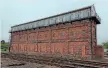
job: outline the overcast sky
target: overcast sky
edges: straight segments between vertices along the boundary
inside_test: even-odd
[[[9,39],[9,31],[11,27],[11,26],[27,22],[35,20],[49,16],[50,16],[60,13],[66,12],[72,10],[73,10],[84,7],[95,4],[96,11],[101,18],[101,24],[97,25],[97,38],[98,44],[100,44],[105,41],[108,41],[108,0],[0,0],[0,18],[1,34],[1,39],[5,39],[3,40],[8,41]]]

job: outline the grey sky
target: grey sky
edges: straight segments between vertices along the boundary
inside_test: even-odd
[[[97,36],[98,44],[100,44],[105,41],[108,41],[108,16],[107,18],[108,14],[108,0],[0,0],[0,17],[1,33],[1,39],[3,39],[7,41],[8,41],[9,37],[9,33],[8,33],[10,29],[11,26],[18,24],[24,23],[30,21],[36,20],[41,18],[54,15],[60,13],[65,12],[76,9],[80,8],[94,4],[97,12],[99,16],[100,16],[102,20],[101,19],[101,24],[99,25],[97,25]]]

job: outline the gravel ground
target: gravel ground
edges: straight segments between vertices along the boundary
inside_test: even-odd
[[[13,60],[12,60],[8,58],[1,58],[1,68],[59,68],[61,67],[52,66],[43,64],[33,63],[23,61]]]

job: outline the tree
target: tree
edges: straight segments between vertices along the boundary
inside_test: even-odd
[[[5,40],[1,40],[1,44],[5,44]]]
[[[108,51],[108,41],[106,42],[104,42],[103,45],[106,50],[107,48],[107,53]]]

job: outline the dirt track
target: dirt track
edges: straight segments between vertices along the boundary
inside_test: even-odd
[[[29,62],[22,61],[14,60],[7,58],[1,58],[1,68],[58,68],[60,67],[53,66],[42,64],[33,63]]]
[[[76,60],[63,58],[59,57],[61,58],[57,57],[59,58],[55,57],[47,57],[43,56],[29,55],[20,54],[8,53],[2,53],[2,60],[1,58],[2,62],[2,68],[61,68],[59,67],[63,68],[64,67],[65,68],[69,67],[67,68],[81,68],[79,67],[88,68],[104,68],[102,67],[107,68],[108,68],[108,63],[104,63],[106,62],[108,62],[104,60],[106,59],[98,61],[94,60],[84,60],[86,61],[82,60]],[[56,67],[57,65],[58,67]]]

